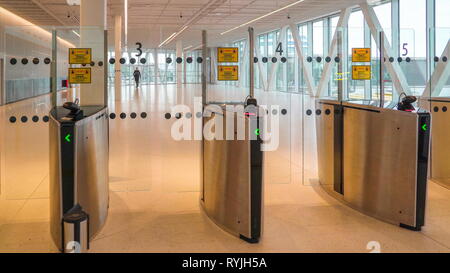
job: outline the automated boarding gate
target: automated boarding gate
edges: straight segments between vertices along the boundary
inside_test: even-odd
[[[236,139],[232,140],[203,140],[203,185],[201,203],[206,213],[214,222],[227,231],[250,243],[257,243],[261,235],[262,225],[263,188],[262,171],[263,155],[261,149],[261,140],[259,136],[260,124],[257,107],[250,107],[254,110],[247,110],[243,113],[227,111],[226,105],[220,105],[221,111],[205,113],[204,124],[220,115],[223,122],[223,132],[229,133],[228,129],[232,128],[234,137],[238,135],[237,124],[243,124],[245,129],[245,139],[241,140]]]
[[[67,68],[69,84],[68,88],[80,96],[73,102],[67,101],[62,104],[58,104],[58,95],[56,91],[57,67],[59,57],[57,53],[59,35],[64,36],[73,29],[57,29],[52,31],[53,51],[51,67],[52,95],[52,106],[49,116],[50,158],[50,231],[55,244],[62,252],[85,252],[89,247],[89,242],[102,228],[107,218],[109,203],[109,164],[109,130],[107,102],[106,70],[106,33],[102,28],[94,27],[80,27],[80,47],[75,46],[78,41],[72,41],[71,47],[66,52],[61,58],[68,58],[69,65]]]
[[[427,111],[421,110],[410,112],[378,107],[367,104],[361,104],[321,99],[316,102],[316,114],[319,178],[320,185],[327,191],[350,206],[366,214],[408,229],[419,230],[424,226],[430,130],[430,115]]]
[[[62,107],[56,107],[51,110],[50,117],[50,170],[51,229],[53,240],[63,251],[69,242],[79,242],[82,250],[87,250],[90,239],[97,233],[106,221],[109,201],[108,184],[108,123],[106,106],[86,106],[78,108],[75,104]]]

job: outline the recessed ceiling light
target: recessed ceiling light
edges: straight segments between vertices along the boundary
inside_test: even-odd
[[[296,5],[302,2],[304,2],[304,0],[300,0],[286,6],[276,10],[268,13],[264,15],[249,21],[236,27],[230,29],[226,31],[221,33],[221,35],[223,35],[239,28],[255,22],[259,20],[274,14],[291,7]]]
[[[82,0],[66,0],[68,5],[74,6],[76,5],[80,5],[80,1]]]

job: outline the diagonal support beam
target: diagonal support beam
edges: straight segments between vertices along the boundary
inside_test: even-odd
[[[328,87],[328,84],[330,80],[332,71],[335,64],[335,60],[333,56],[337,55],[337,49],[338,37],[339,33],[342,33],[342,28],[347,27],[352,8],[346,8],[341,11],[337,26],[331,42],[328,54],[331,58],[330,62],[325,64],[323,70],[319,84],[317,90],[317,96],[322,97]]]
[[[422,96],[438,97],[442,91],[443,88],[447,82],[450,76],[450,67],[449,62],[439,62],[436,66],[431,78],[427,84],[426,88]],[[450,41],[449,39],[441,57],[450,57]]]
[[[297,54],[298,59],[300,64],[303,69],[303,72],[307,89],[307,91],[311,96],[315,96],[315,88],[310,65],[306,61],[306,57],[303,52],[302,47],[302,42],[299,37],[298,27],[294,24],[290,24],[289,26],[294,40],[294,43]]]
[[[370,31],[377,45],[384,53],[386,60],[393,56],[392,49],[387,38],[385,34],[384,44],[380,46],[379,32],[382,28],[373,8],[366,3],[361,3],[360,6],[363,13],[366,21],[370,29]],[[409,87],[405,76],[399,64],[395,62],[392,63],[388,61],[380,60],[382,65],[384,63],[387,71],[391,77],[394,88],[400,96],[401,93],[411,94],[410,93]]]

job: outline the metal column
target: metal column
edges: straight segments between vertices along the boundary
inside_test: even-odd
[[[254,29],[251,27],[248,28],[249,36],[249,47],[248,45],[249,53],[249,84],[249,94],[252,99],[254,96]]]

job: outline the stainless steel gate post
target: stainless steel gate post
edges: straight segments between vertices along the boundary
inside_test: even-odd
[[[254,29],[251,27],[248,28],[249,36],[249,83],[249,94],[252,99],[254,96]]]
[[[384,64],[385,60],[384,47],[384,32],[382,31],[381,30],[379,39],[380,39],[380,64],[380,71],[379,69],[380,77],[380,107],[383,108],[384,106],[384,97],[385,93],[384,88]]]
[[[203,57],[202,68],[201,80],[202,82],[202,101],[203,105],[206,105],[207,101],[207,91],[206,93],[207,85],[206,77],[207,65],[207,60],[206,62],[207,54],[207,34],[206,30],[203,30],[202,33],[202,59]]]

